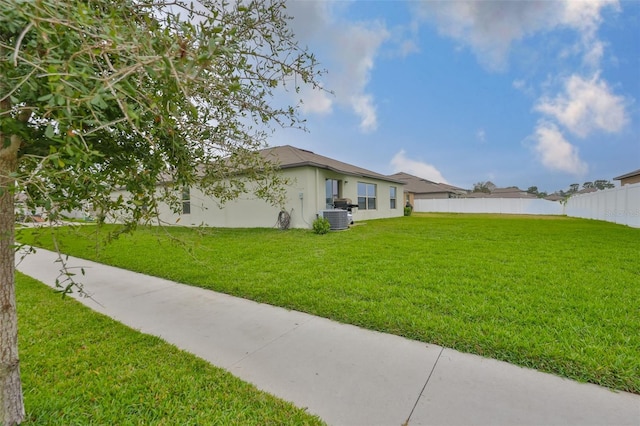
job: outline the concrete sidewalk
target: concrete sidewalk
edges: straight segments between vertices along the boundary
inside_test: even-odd
[[[583,384],[501,362],[335,322],[325,319],[143,275],[75,258],[69,258],[69,266],[84,268],[86,273],[81,279],[92,298],[79,298],[82,303],[144,333],[153,334],[218,366],[270,393],[303,407],[333,425],[452,425],[640,425],[640,395],[618,393],[590,384]],[[60,273],[55,253],[39,249],[19,263],[18,270],[52,286]]]

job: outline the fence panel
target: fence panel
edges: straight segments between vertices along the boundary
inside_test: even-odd
[[[463,198],[459,199],[423,199],[415,200],[414,205],[415,212],[438,212],[461,213],[484,213],[517,214],[552,215],[563,215],[563,206],[558,202],[554,202],[542,199],[510,198]]]
[[[572,196],[567,202],[565,211],[568,216],[608,221],[636,228],[640,228],[640,184],[632,184],[615,188],[584,194]]]
[[[562,215],[607,221],[625,225],[636,228],[640,228],[640,183],[585,194],[575,195],[569,198],[565,207],[561,203],[540,199],[465,198],[457,199],[423,199],[415,200],[414,206],[415,212],[479,213],[521,214],[544,215]]]

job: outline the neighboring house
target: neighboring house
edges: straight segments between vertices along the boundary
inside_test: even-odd
[[[632,172],[613,178],[615,180],[620,180],[621,184],[621,186],[627,185],[629,184],[640,183],[640,169],[639,169]]]
[[[590,187],[588,188],[584,188],[576,192],[572,195],[588,194],[587,193],[597,192],[598,190],[598,189],[594,187]]]
[[[490,193],[476,192],[469,193],[465,198],[533,198],[538,198],[536,195],[529,193],[525,190],[520,189],[514,186],[515,187],[499,188],[494,188]]]
[[[403,172],[399,172],[388,177],[405,183],[404,190],[404,204],[408,203],[414,206],[414,200],[423,199],[439,199],[458,198],[468,193],[464,189],[441,183],[434,182],[412,175]]]
[[[563,196],[555,193],[553,194],[551,194],[546,197],[544,197],[545,200],[554,201],[564,201],[566,197]]]
[[[309,228],[322,210],[332,209],[334,200],[340,198],[347,198],[359,206],[353,208],[353,221],[403,216],[403,195],[404,182],[381,174],[287,145],[262,150],[261,155],[278,163],[283,178],[287,179],[290,183],[286,188],[286,202],[284,208],[290,215],[290,226],[296,228]],[[166,223],[178,223],[184,226],[193,226],[202,225],[216,227],[275,227],[281,210],[250,194],[246,194],[221,206],[213,199],[192,188],[183,192],[183,215],[173,214],[168,207],[161,209],[160,219]]]

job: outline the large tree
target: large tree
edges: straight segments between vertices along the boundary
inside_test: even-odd
[[[484,182],[485,181],[481,181],[474,184],[474,186],[472,192],[490,193],[497,187],[492,182],[488,181]]]
[[[295,107],[276,107],[283,86],[296,89],[299,84],[315,84],[317,73],[313,56],[299,47],[287,26],[284,0],[226,2],[202,0],[195,4],[179,1],[129,0],[0,0],[0,421],[5,425],[19,424],[24,418],[18,360],[14,273],[14,199],[19,195],[27,204],[27,208],[43,210],[52,221],[65,212],[90,205],[103,218],[116,211],[132,225],[152,216],[163,201],[179,209],[181,188],[196,187],[224,201],[250,189],[275,204],[279,199],[277,172],[256,153],[275,125],[302,126]],[[129,197],[111,197],[117,189],[125,189]]]

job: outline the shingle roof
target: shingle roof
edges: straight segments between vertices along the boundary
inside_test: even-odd
[[[466,192],[464,189],[445,184],[438,183],[402,172],[397,172],[389,177],[405,182],[405,191],[407,191],[418,194],[429,193],[455,193]]]
[[[539,198],[535,195],[527,192],[516,187],[509,187],[507,188],[495,188],[491,193],[487,193],[477,192],[468,194],[466,198]]]
[[[619,180],[624,179],[638,175],[640,175],[640,169],[627,173],[617,177],[612,178],[615,180]]]
[[[372,178],[391,182],[404,185],[403,181],[362,168],[327,157],[316,154],[311,151],[297,148],[289,145],[284,146],[272,147],[259,151],[264,158],[270,159],[278,164],[281,169],[309,166],[333,171],[352,176]]]
[[[459,192],[463,192],[465,193],[469,191],[465,189],[444,183],[439,183],[437,184],[443,187],[448,188],[454,191]]]
[[[576,194],[583,194],[590,193],[598,191],[598,189],[594,187],[590,187],[592,188],[584,188],[581,190],[576,192]]]
[[[499,194],[518,193],[526,193],[526,191],[522,190],[517,187],[513,186],[515,187],[498,188],[494,188],[491,192],[493,194]]]

